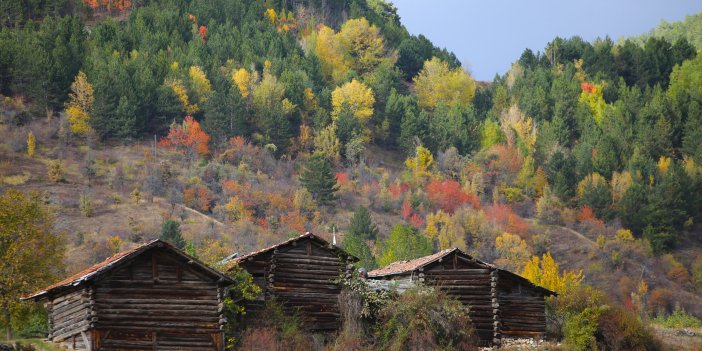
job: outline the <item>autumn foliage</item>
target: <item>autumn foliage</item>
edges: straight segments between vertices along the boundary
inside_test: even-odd
[[[132,4],[131,0],[84,0],[85,4],[94,11],[104,7],[108,12],[113,10],[122,11],[131,8]]]
[[[592,226],[600,229],[605,227],[605,223],[601,220],[596,217],[592,208],[588,206],[583,206],[577,214],[577,218],[580,222],[592,225]]]
[[[335,175],[336,181],[337,179],[337,184],[339,184],[339,186],[343,186],[347,184],[349,181],[349,174],[345,172],[337,172]]]
[[[203,25],[201,25],[198,30],[198,34],[204,43],[205,41],[206,43],[208,31],[206,27]]]
[[[485,209],[485,213],[488,219],[497,225],[503,230],[507,232],[519,235],[520,237],[524,237],[527,235],[529,227],[528,222],[513,212],[509,206],[504,204],[495,204],[497,205],[492,205]]]
[[[206,156],[210,153],[208,145],[210,138],[201,128],[199,122],[195,121],[191,116],[187,116],[181,125],[173,123],[170,129],[168,135],[159,142],[159,146],[174,149],[190,158],[196,155],[202,156]]]
[[[210,209],[212,201],[212,197],[207,188],[203,186],[195,186],[193,187],[189,187],[184,190],[183,196],[183,200],[185,204],[189,207],[196,209],[202,212],[208,212]]]
[[[581,90],[586,93],[589,94],[595,93],[597,90],[597,89],[596,85],[590,83],[584,82],[582,82],[581,85]]]
[[[474,208],[480,208],[480,200],[473,194],[469,194],[463,191],[459,183],[453,180],[448,180],[440,181],[434,180],[426,188],[427,195],[430,201],[444,211],[450,214],[454,214],[454,211],[469,201]]]
[[[409,185],[405,183],[396,182],[389,186],[388,189],[389,193],[392,195],[393,199],[399,199],[401,195],[408,191],[409,189]]]

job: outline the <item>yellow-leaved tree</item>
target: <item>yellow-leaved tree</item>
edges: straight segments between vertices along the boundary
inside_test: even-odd
[[[66,112],[68,116],[71,131],[75,134],[82,135],[88,133],[90,130],[89,121],[94,101],[93,89],[92,85],[88,82],[87,77],[84,72],[79,71],[70,87],[69,100],[66,104]]]
[[[534,255],[531,260],[527,262],[521,274],[524,277],[528,279],[533,283],[537,285],[562,294],[572,289],[577,288],[581,285],[583,278],[582,271],[560,271],[559,266],[552,257],[549,251],[540,258]]]
[[[611,183],[612,195],[613,202],[616,203],[620,201],[623,197],[626,192],[631,186],[634,182],[633,177],[629,171],[616,172],[615,170],[612,175]]]
[[[182,110],[187,114],[193,114],[199,111],[199,106],[195,103],[191,103],[188,95],[187,94],[187,90],[182,80],[178,79],[173,79],[166,82],[166,86],[170,87],[180,102]]]
[[[321,153],[328,160],[334,162],[338,162],[340,159],[340,151],[341,149],[340,142],[336,134],[337,127],[335,123],[331,123],[330,125],[321,130],[318,134],[314,139],[315,151]]]
[[[198,103],[203,104],[208,100],[210,95],[212,91],[211,84],[202,68],[198,66],[191,66],[189,70],[189,74],[191,85]]]
[[[240,68],[232,73],[232,80],[238,89],[241,95],[246,99],[250,94],[251,88],[255,83],[257,79],[257,74],[251,74],[244,68]]]
[[[372,117],[374,112],[373,107],[375,100],[372,89],[355,79],[335,89],[332,93],[332,118],[336,121],[341,113],[346,109],[349,111],[360,121],[361,125],[365,126],[367,121]]]
[[[36,139],[32,131],[31,130],[28,134],[27,141],[27,153],[30,158],[34,157],[36,146]]]
[[[345,76],[349,69],[349,65],[346,60],[339,42],[336,38],[334,30],[322,24],[318,30],[314,42],[314,51],[316,55],[320,59],[322,74],[329,80],[335,82],[340,81]]]
[[[602,84],[599,84],[583,82],[581,85],[581,94],[578,101],[585,104],[589,107],[594,119],[598,125],[602,125],[604,117],[604,113],[607,105],[603,97],[603,88]]]
[[[427,217],[426,227],[424,233],[431,241],[437,241],[440,250],[457,247],[465,251],[466,245],[462,229],[461,231],[455,230],[454,225],[449,214],[439,209],[434,215],[430,213]]]
[[[577,194],[579,198],[582,198],[588,188],[595,188],[601,186],[607,186],[607,180],[597,172],[593,172],[585,177],[578,183],[577,188]]]
[[[338,82],[344,79],[351,69],[363,77],[372,72],[383,62],[392,62],[393,58],[386,52],[383,38],[378,27],[372,25],[364,18],[349,19],[343,24],[338,33],[324,25],[320,26],[317,32],[307,38],[308,48],[315,53],[320,60],[322,72],[327,80],[333,82]]]
[[[351,70],[352,69],[361,75],[371,72],[381,63],[386,60],[385,53],[384,42],[379,30],[375,25],[371,25],[365,18],[358,18],[356,19],[351,19],[344,23],[336,36],[347,62],[349,62]]]
[[[50,212],[43,204],[39,197],[34,195],[28,196],[17,190],[8,190],[0,196],[0,325],[6,326],[7,338],[12,340],[12,326],[22,324],[22,319],[27,317],[27,313],[22,313],[33,306],[19,301],[20,297],[25,296],[48,284],[53,283],[62,272],[64,260],[64,244],[60,235],[53,233],[53,218]]]
[[[499,257],[496,261],[497,264],[504,267],[509,270],[515,271],[521,267],[529,258],[531,251],[526,242],[517,235],[512,234],[505,232],[497,237],[495,241],[495,247]]]
[[[670,167],[671,163],[671,157],[661,156],[658,162],[657,163],[657,167],[659,171],[662,175],[666,175]]]
[[[282,103],[285,92],[285,86],[281,83],[279,83],[276,77],[270,72],[271,62],[266,60],[264,64],[263,76],[260,82],[254,87],[253,94],[253,101],[254,105],[259,111],[263,111],[265,109],[270,109]]]
[[[412,172],[414,179],[421,182],[431,176],[431,172],[434,166],[434,162],[433,157],[430,150],[420,145],[418,145],[415,152],[415,156],[409,158],[404,162],[409,171]]]
[[[442,104],[450,105],[456,103],[465,106],[470,104],[474,96],[476,87],[474,81],[469,74],[460,68],[451,69],[447,63],[434,56],[432,59],[425,62],[423,68],[414,79],[416,94],[418,98],[418,103],[420,107],[428,109],[433,109]]]

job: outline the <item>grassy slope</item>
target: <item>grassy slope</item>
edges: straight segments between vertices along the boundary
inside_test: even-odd
[[[164,213],[172,212],[182,220],[183,237],[198,244],[207,238],[226,239],[240,252],[247,252],[284,239],[273,237],[255,237],[241,232],[206,215],[181,205],[172,209],[163,198],[143,199],[136,205],[129,195],[139,182],[136,175],[152,152],[147,143],[128,146],[105,146],[91,151],[98,162],[97,179],[90,187],[96,210],[92,217],[86,217],[79,211],[78,196],[89,185],[79,171],[86,151],[78,147],[59,148],[56,139],[38,137],[39,145],[36,157],[30,159],[23,153],[12,152],[7,145],[0,144],[0,152],[8,157],[0,158],[0,188],[16,188],[25,191],[40,191],[55,208],[57,229],[66,236],[68,242],[67,269],[69,274],[112,254],[105,242],[108,237],[117,236],[128,238],[135,233],[134,242],[152,239],[158,236]],[[667,278],[665,269],[655,260],[638,257],[624,257],[621,266],[614,268],[602,263],[608,261],[608,256],[599,248],[595,237],[587,237],[587,233],[560,226],[539,224],[535,219],[528,219],[531,234],[551,233],[551,253],[564,269],[584,270],[587,281],[621,299],[618,285],[621,278],[627,275],[635,281],[643,274],[657,285],[668,287],[674,301],[681,301],[687,310],[698,316],[702,316],[702,298]],[[327,232],[325,224],[337,223],[343,231],[351,216],[353,208],[360,204],[370,206],[369,199],[347,192],[342,199],[342,205],[323,213],[324,221],[312,230],[330,239],[331,233]],[[375,164],[396,175],[403,168],[400,154],[372,147],[367,154],[369,164]],[[50,182],[47,176],[47,166],[50,159],[63,159],[66,181],[59,183]],[[386,235],[394,224],[400,221],[399,215],[374,211],[373,217],[382,235]],[[115,164],[120,164],[130,179],[122,189],[112,189],[108,180]],[[676,255],[687,263],[702,251],[699,243],[689,240]],[[0,140],[8,140],[22,132],[0,127]],[[32,128],[46,128],[45,122],[40,122]],[[125,240],[124,248],[135,244]],[[82,242],[76,233],[82,233]]]

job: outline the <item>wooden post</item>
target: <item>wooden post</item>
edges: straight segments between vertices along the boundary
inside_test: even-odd
[[[100,344],[101,338],[101,333],[99,330],[93,329],[91,335],[92,333],[92,338],[91,342],[92,344],[93,350],[99,350],[101,346],[101,342]]]
[[[87,351],[93,351],[92,344],[92,343],[89,339],[85,331],[81,331],[80,333],[84,344],[86,348]]]
[[[275,277],[275,271],[277,259],[278,250],[276,249],[275,248],[271,257],[271,261],[268,275],[268,279],[266,293],[267,294],[266,298],[270,298],[274,295],[273,293]]]
[[[345,278],[347,279],[351,279],[353,275],[353,267],[354,269],[353,263],[351,257],[347,256],[345,264]]]
[[[492,269],[490,273],[491,281],[491,295],[493,311],[493,343],[498,346],[499,346],[501,339],[501,324],[499,298],[499,293],[498,286],[499,280],[498,269]]]
[[[54,324],[53,311],[53,298],[49,297],[48,301],[46,304],[46,308],[48,316],[48,334],[47,339],[51,341],[52,340],[53,328]]]

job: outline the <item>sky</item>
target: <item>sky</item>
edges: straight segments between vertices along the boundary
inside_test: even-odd
[[[619,38],[642,34],[659,25],[661,20],[671,22],[683,20],[685,16],[702,11],[702,0],[589,0],[585,1],[555,0],[390,0],[397,8],[402,21],[411,34],[423,34],[439,47],[445,47],[455,53],[464,66],[476,79],[489,81],[493,79],[496,73],[504,74],[526,48],[542,52],[546,45],[557,36],[567,38],[577,35],[588,41],[607,35],[616,42]]]

